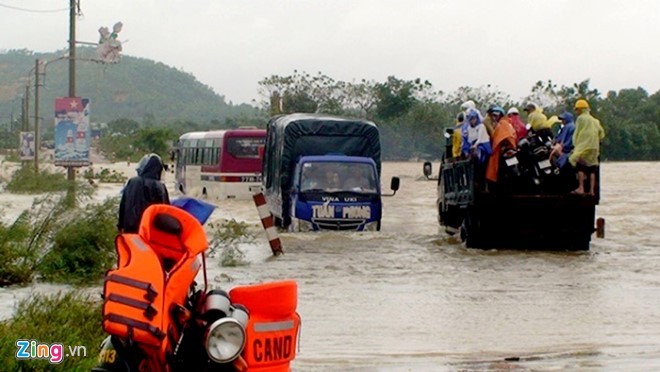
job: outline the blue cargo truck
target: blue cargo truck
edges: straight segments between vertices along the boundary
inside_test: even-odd
[[[379,130],[371,121],[318,114],[288,114],[274,117],[268,122],[262,181],[265,197],[277,225],[290,231],[347,230],[363,231],[368,230],[380,230],[382,213],[380,175],[381,171]],[[393,176],[390,187],[394,194],[399,188],[399,178]]]

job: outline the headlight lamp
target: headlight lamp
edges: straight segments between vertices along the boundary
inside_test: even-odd
[[[210,359],[217,363],[225,363],[230,362],[237,358],[241,353],[245,345],[246,337],[245,327],[237,319],[230,317],[225,317],[213,322],[207,329],[205,335],[205,348]]]

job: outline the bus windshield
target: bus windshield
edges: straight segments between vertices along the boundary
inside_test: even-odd
[[[300,188],[301,192],[312,191],[342,191],[372,193],[377,192],[375,168],[370,164],[366,163],[317,162],[308,162],[302,165],[302,171],[300,177]]]

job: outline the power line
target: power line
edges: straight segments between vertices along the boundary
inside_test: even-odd
[[[67,8],[55,9],[46,10],[30,9],[17,7],[0,3],[0,7],[3,7],[15,10],[37,13],[51,13],[56,12],[67,11],[69,10],[68,6]]]

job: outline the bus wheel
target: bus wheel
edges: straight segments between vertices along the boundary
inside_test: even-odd
[[[207,197],[208,199],[208,196],[206,188],[204,187],[202,191],[202,197],[206,199]]]
[[[183,187],[183,185],[181,184],[179,184],[179,191],[183,194],[185,194]]]

